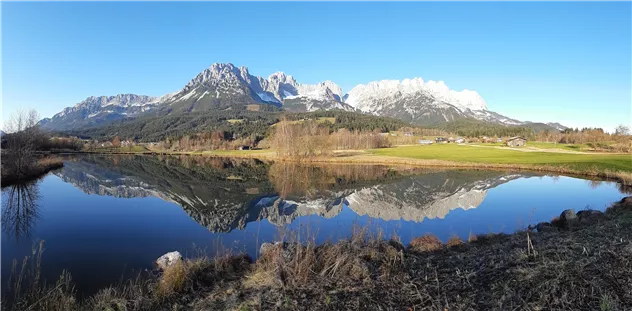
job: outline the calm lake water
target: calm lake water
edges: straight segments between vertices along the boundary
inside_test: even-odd
[[[46,240],[42,268],[43,275],[50,280],[56,279],[64,268],[70,271],[81,293],[88,294],[99,288],[116,282],[122,277],[151,267],[156,258],[169,251],[177,250],[186,255],[192,255],[202,250],[211,255],[222,249],[230,249],[256,257],[260,243],[278,240],[289,232],[321,242],[348,237],[355,227],[367,227],[372,231],[382,230],[386,237],[397,234],[405,244],[417,236],[430,232],[445,241],[454,234],[466,240],[470,233],[511,232],[541,221],[549,221],[563,210],[589,208],[603,210],[624,195],[620,186],[612,182],[597,182],[561,176],[546,176],[525,172],[454,170],[426,170],[357,165],[307,166],[246,160],[198,157],[102,156],[68,157],[64,167],[31,184],[2,188],[2,288],[6,284],[13,258],[22,260],[40,240]]]

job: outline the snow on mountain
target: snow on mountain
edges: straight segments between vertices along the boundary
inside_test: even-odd
[[[482,97],[475,91],[465,90],[459,92],[449,89],[443,81],[436,82],[432,81],[425,82],[420,78],[396,80],[386,80],[371,82],[365,85],[358,85],[348,92],[345,102],[363,111],[369,112],[372,108],[372,101],[376,101],[398,95],[407,96],[421,93],[442,102],[450,104],[462,110],[487,110],[486,104]]]
[[[507,125],[524,125],[528,122],[518,121],[488,110],[485,100],[475,91],[465,89],[461,91],[452,90],[442,81],[425,81],[420,78],[397,80],[384,80],[358,85],[345,94],[337,84],[328,80],[315,84],[300,84],[293,76],[280,72],[273,73],[266,78],[250,74],[247,66],[237,67],[230,63],[215,63],[198,74],[178,91],[157,97],[129,94],[121,94],[114,96],[90,97],[72,107],[68,107],[51,118],[43,119],[40,123],[44,128],[55,129],[64,129],[97,125],[107,121],[137,116],[143,113],[157,111],[165,113],[179,112],[183,113],[228,108],[253,104],[267,104],[295,112],[338,109],[368,113],[381,116],[389,116],[416,124],[427,124],[451,121],[461,118],[472,118],[488,122]],[[542,124],[562,131],[565,127],[559,124]]]
[[[569,128],[559,123],[555,122],[551,123],[551,122],[548,123],[545,124],[547,125],[554,128],[559,131],[563,131]]]
[[[150,110],[158,104],[155,97],[131,94],[119,94],[114,96],[91,96],[71,107],[67,107],[59,113],[55,114],[52,118],[46,118],[40,121],[40,125],[44,128],[49,129],[66,129],[79,126],[99,123],[108,120],[114,120],[123,118],[127,116],[132,116],[140,114]]]
[[[343,96],[344,102],[366,113],[385,116],[389,116],[401,119],[417,124],[426,124],[451,121],[461,118],[472,118],[488,122],[509,125],[519,125],[524,123],[488,110],[485,101],[477,92],[467,89],[460,91],[451,90],[443,81],[425,81],[420,78],[400,80],[386,80],[371,82],[365,85],[358,85]]]
[[[302,101],[301,105],[294,105],[294,108],[318,110],[319,109],[336,109],[332,107],[342,107],[353,110],[341,102],[342,88],[330,81],[326,81],[313,85],[298,83],[293,77],[282,72],[275,72],[267,78],[251,75],[247,67],[237,67],[229,63],[217,63],[204,70],[194,78],[181,90],[164,102],[170,109],[191,111],[207,109],[214,106],[224,106],[236,104],[246,104],[265,103],[280,106],[285,106],[285,100],[290,99],[293,104]]]

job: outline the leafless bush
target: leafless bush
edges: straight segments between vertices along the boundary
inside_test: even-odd
[[[38,146],[42,144],[46,139],[45,135],[40,131],[38,125],[39,116],[34,109],[29,111],[19,111],[15,113],[7,123],[6,128],[8,133],[6,136],[6,148],[3,148],[2,161],[3,167],[3,175],[22,176],[27,175],[30,169],[34,166],[36,159],[36,153]]]

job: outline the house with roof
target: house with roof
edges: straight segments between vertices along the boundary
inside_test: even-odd
[[[506,144],[507,146],[514,147],[519,147],[526,146],[526,138],[520,136],[516,136],[508,139],[507,138]]]

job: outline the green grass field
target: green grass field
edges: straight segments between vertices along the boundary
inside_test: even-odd
[[[569,168],[578,170],[597,169],[603,169],[632,172],[632,155],[586,154],[558,153],[548,152],[525,152],[507,149],[487,148],[472,146],[463,146],[451,144],[438,144],[426,146],[409,146],[393,148],[377,149],[369,150],[370,153],[377,155],[421,159],[433,159],[451,161],[478,163],[510,164],[531,165],[545,165],[564,166]]]
[[[591,149],[588,146],[580,144],[564,144],[548,142],[528,142],[526,147],[534,147],[544,149],[559,149],[573,151],[578,151],[587,150]]]

